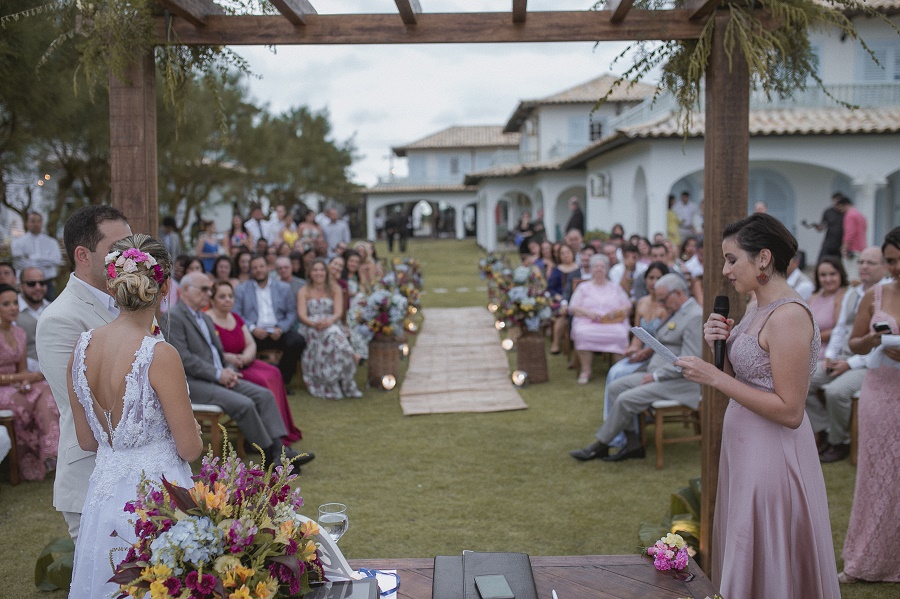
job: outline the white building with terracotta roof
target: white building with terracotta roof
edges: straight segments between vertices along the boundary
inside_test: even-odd
[[[518,135],[518,151],[495,149],[494,159],[477,160],[449,162],[453,153],[465,150],[465,142],[452,140],[449,129],[394,151],[409,153],[410,179],[396,186],[404,195],[390,194],[391,181],[369,190],[370,223],[372,199],[379,198],[379,208],[401,198],[431,199],[427,184],[455,185],[462,202],[476,202],[477,240],[482,247],[492,251],[514,225],[522,211],[541,212],[550,238],[558,239],[568,216],[567,200],[577,196],[585,212],[587,229],[609,231],[614,223],[621,223],[627,232],[649,236],[666,230],[667,196],[687,191],[694,202],[703,200],[703,109],[698,110],[686,136],[678,127],[673,99],[664,95],[652,101],[652,86],[620,87],[608,103],[593,108],[615,79],[608,75],[542,99],[520,102],[502,130],[504,135]],[[900,36],[882,21],[854,16],[857,28],[880,62],[874,64],[864,47],[835,33],[813,33],[813,47],[820,60],[820,74],[830,95],[859,107],[852,110],[839,105],[814,84],[788,100],[752,97],[750,119],[750,162],[748,211],[758,201],[766,202],[769,212],[783,221],[797,236],[802,250],[815,257],[823,235],[801,226],[801,221],[818,222],[836,190],[848,195],[868,220],[869,243],[879,244],[885,233],[900,221]],[[900,1],[881,0],[880,6],[897,24]],[[418,146],[432,138],[444,139],[450,146]],[[421,166],[413,167],[413,146],[422,150]],[[449,172],[454,163],[465,176]]]

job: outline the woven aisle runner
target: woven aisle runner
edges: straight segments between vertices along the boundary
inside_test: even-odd
[[[411,354],[409,367],[400,391],[400,402],[404,415],[458,412],[488,412],[523,409],[528,408],[511,382],[507,357],[500,345],[499,335],[493,325],[494,319],[486,309],[481,307],[431,309],[426,310],[423,326]]]

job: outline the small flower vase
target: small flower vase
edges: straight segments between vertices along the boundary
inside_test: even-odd
[[[516,368],[527,373],[529,383],[541,383],[549,381],[546,350],[543,336],[538,332],[531,332],[523,329],[516,343]]]
[[[400,368],[399,347],[401,342],[397,337],[390,335],[376,335],[369,344],[368,373],[368,385],[376,387],[380,387],[385,376],[390,374],[399,379]]]

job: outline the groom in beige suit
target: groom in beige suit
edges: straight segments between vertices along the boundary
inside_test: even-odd
[[[38,323],[36,337],[38,358],[44,375],[50,386],[60,414],[60,433],[53,503],[55,508],[63,514],[73,541],[77,538],[89,480],[94,468],[95,454],[81,449],[77,439],[69,399],[66,372],[68,362],[81,333],[111,322],[118,315],[118,309],[107,291],[104,259],[112,244],[132,233],[124,214],[109,206],[102,205],[80,208],[67,221],[64,228],[64,245],[73,271],[63,292],[44,311]]]

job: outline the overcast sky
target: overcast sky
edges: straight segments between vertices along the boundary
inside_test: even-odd
[[[605,72],[623,72],[628,65],[621,63],[611,68],[612,60],[626,45],[582,43],[344,46],[279,46],[276,53],[265,47],[234,47],[236,51],[249,60],[253,71],[262,78],[249,81],[251,96],[277,114],[299,104],[329,111],[335,140],[354,139],[360,157],[352,166],[354,181],[370,186],[388,175],[390,147],[408,143],[452,125],[505,124],[520,100],[541,98],[592,79]],[[320,14],[347,13],[397,13],[394,0],[311,0]],[[479,11],[510,11],[513,0],[420,0],[424,12]],[[584,9],[593,5],[594,0],[528,0],[528,10]],[[405,165],[398,159],[399,174],[405,174]]]

